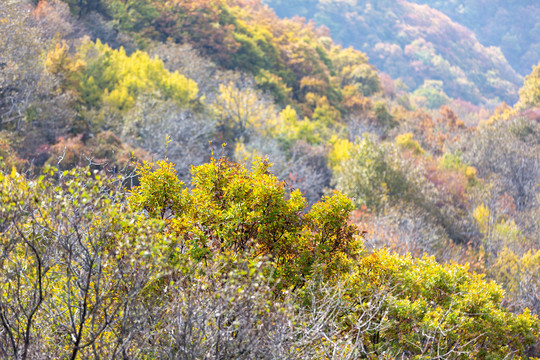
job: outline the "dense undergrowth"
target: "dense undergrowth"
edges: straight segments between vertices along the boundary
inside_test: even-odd
[[[48,167],[40,177],[30,182],[14,170],[0,174],[2,271],[0,350],[4,356],[19,358],[109,357],[148,358],[374,358],[387,357],[503,358],[509,355],[525,355],[537,339],[539,323],[528,311],[516,316],[501,306],[503,289],[460,265],[442,266],[431,257],[415,258],[390,254],[386,251],[366,252],[355,226],[347,222],[353,204],[339,192],[324,198],[306,211],[304,198],[270,173],[267,160],[257,160],[252,171],[222,158],[194,168],[191,189],[185,188],[169,162],[143,163],[138,173],[141,184],[125,194],[122,177],[105,178],[86,169],[60,172]]]

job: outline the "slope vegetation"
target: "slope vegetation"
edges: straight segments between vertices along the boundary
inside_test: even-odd
[[[483,46],[472,31],[454,22],[444,14],[427,6],[419,5],[405,0],[387,1],[298,1],[291,8],[288,1],[274,0],[266,2],[275,9],[279,15],[291,17],[299,14],[308,16],[318,24],[328,26],[334,38],[347,46],[351,45],[365,52],[376,66],[393,77],[402,79],[409,89],[414,90],[422,86],[426,80],[437,80],[443,82],[442,86],[447,96],[463,99],[477,104],[488,102],[491,98],[513,103],[517,100],[517,91],[521,82],[521,78],[508,63],[499,48]]]

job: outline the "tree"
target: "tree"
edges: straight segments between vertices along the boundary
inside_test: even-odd
[[[523,87],[519,90],[520,98],[515,107],[519,110],[524,110],[531,107],[536,107],[540,106],[540,63],[533,67],[533,71],[527,76],[525,77],[525,81]]]
[[[234,143],[238,141],[245,142],[249,141],[250,134],[254,132],[267,132],[272,123],[272,118],[276,116],[275,111],[267,100],[262,97],[260,93],[251,88],[239,89],[233,82],[226,85],[221,84],[219,87],[219,92],[213,105],[218,121],[218,127],[223,133],[225,140]]]
[[[41,61],[46,49],[46,42],[42,39],[40,30],[33,25],[33,20],[29,14],[30,5],[23,1],[4,1],[0,6],[0,65],[0,127],[20,128],[27,115],[27,110],[39,93],[47,92],[51,84],[51,80],[44,71]]]
[[[371,327],[355,328],[354,320],[349,323],[363,343],[359,350],[360,354],[373,354],[390,353],[402,356],[435,357],[463,359],[470,358],[486,359],[522,353],[535,343],[538,330],[537,319],[526,310],[523,314],[506,316],[501,304],[503,290],[494,283],[483,280],[483,276],[469,272],[466,266],[455,265],[443,266],[437,263],[434,258],[425,256],[415,260],[408,256],[392,255],[383,250],[364,257],[361,261],[358,272],[351,276],[358,311],[362,313],[364,306],[369,307],[372,299],[379,299],[382,294],[382,309],[373,316]]]
[[[67,2],[70,7],[71,12],[76,16],[80,18],[92,12],[102,12],[105,10],[101,0],[63,0]]]
[[[301,287],[317,267],[322,267],[327,275],[347,266],[349,256],[354,257],[359,247],[354,238],[355,228],[347,224],[348,213],[352,208],[347,199],[337,192],[331,197],[324,197],[320,203],[315,204],[309,213],[303,214],[305,202],[298,190],[288,193],[285,183],[277,180],[269,171],[270,164],[264,160],[257,160],[254,164],[250,173],[242,166],[221,158],[195,168],[193,172],[193,189],[191,193],[178,191],[182,185],[175,180],[174,171],[167,162],[159,162],[156,172],[152,172],[152,164],[146,164],[141,169],[141,186],[135,188],[130,200],[135,209],[144,209],[150,216],[169,217],[171,224],[170,231],[177,234],[180,248],[198,258],[211,257],[214,252],[233,251],[237,253],[252,251],[255,255],[268,255],[275,270],[275,276],[280,279],[282,287]]]
[[[80,47],[78,56],[87,64],[81,74],[80,89],[83,100],[90,106],[96,106],[102,103],[111,105],[121,111],[130,109],[135,103],[137,96],[144,94],[153,94],[163,99],[171,99],[184,106],[191,105],[197,100],[198,88],[195,82],[176,72],[171,73],[165,69],[162,61],[157,58],[151,59],[147,53],[138,51],[128,56],[123,48],[115,50],[97,40],[96,44],[89,41]]]
[[[123,126],[120,128],[122,139],[136,147],[143,149],[160,157],[166,157],[175,164],[179,176],[184,182],[189,182],[191,175],[191,166],[199,166],[210,159],[213,147],[218,146],[210,143],[217,136],[216,122],[211,118],[205,118],[207,114],[184,108],[172,100],[164,101],[151,96],[142,95],[138,97],[134,106],[126,113]]]
[[[24,359],[51,356],[75,359],[79,357],[100,357],[114,352],[130,335],[125,328],[135,296],[142,290],[149,280],[147,271],[152,267],[143,257],[135,254],[148,246],[151,237],[139,232],[128,235],[129,230],[117,232],[135,218],[125,218],[110,196],[117,190],[115,182],[96,175],[94,180],[86,171],[75,170],[58,173],[53,169],[46,169],[47,174],[31,183],[14,171],[10,174],[0,174],[0,182],[3,206],[1,214],[2,286],[0,293],[0,306],[2,333],[0,340],[0,351],[4,356]],[[154,231],[149,227],[144,232],[148,235]]]
[[[356,206],[364,205],[371,209],[378,210],[382,209],[388,201],[395,201],[399,198],[406,198],[410,192],[411,183],[408,180],[406,175],[393,160],[391,153],[393,149],[380,145],[373,136],[365,135],[358,143],[350,147],[349,153],[336,168],[334,177],[337,189],[343,192],[353,198]]]
[[[489,125],[481,126],[464,148],[464,160],[474,166],[482,178],[497,177],[496,182],[500,187],[500,193],[505,192],[511,194],[518,209],[522,210],[536,205],[537,181],[540,175],[539,160],[540,152],[537,141],[540,130],[536,121],[524,118],[515,117],[508,121],[501,120]]]

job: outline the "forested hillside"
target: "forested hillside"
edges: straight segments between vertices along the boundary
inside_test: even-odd
[[[448,102],[448,97],[465,100],[477,104],[504,101],[512,105],[517,99],[517,91],[522,80],[518,73],[528,74],[539,59],[535,48],[540,40],[538,33],[532,30],[538,21],[538,6],[530,4],[517,6],[506,2],[485,4],[481,1],[464,2],[460,1],[353,1],[269,0],[265,1],[282,16],[293,17],[299,15],[312,19],[319,25],[326,25],[336,39],[345,46],[352,46],[365,52],[376,66],[396,79],[401,79],[408,88],[420,95],[436,92],[440,94],[438,100],[427,105],[437,109],[441,103]],[[518,47],[523,46],[523,52],[510,50],[509,46]],[[510,52],[514,69],[508,62]],[[508,31],[507,35],[501,35],[502,31]],[[520,41],[509,40],[519,37]]]
[[[280,18],[259,0],[8,0],[0,2],[0,335],[0,357],[19,359],[95,358],[208,359],[426,359],[533,359],[540,355],[540,61],[522,80],[498,51],[480,46],[472,32],[432,9],[404,1],[369,3],[352,11],[351,4],[276,3],[279,13],[292,10],[315,20],[324,15],[342,29],[329,31],[301,18]],[[358,49],[337,44],[353,34],[351,18],[374,31]],[[395,73],[377,71],[377,57],[362,53],[402,47],[408,55],[386,54],[385,62],[396,58]],[[399,27],[398,46],[391,36]]]
[[[479,41],[484,45],[500,47],[505,57],[517,72],[523,75],[530,73],[532,67],[537,64],[540,53],[540,5],[533,1],[518,2],[477,0],[464,2],[458,1],[420,0],[413,0],[413,2],[427,5],[442,12],[455,21],[474,31]]]

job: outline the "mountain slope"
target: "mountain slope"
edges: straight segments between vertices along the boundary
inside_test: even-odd
[[[441,81],[429,81],[411,96],[387,75],[379,74],[360,51],[336,45],[325,29],[299,19],[281,20],[257,0],[65,0],[6,0],[0,4],[0,81],[0,358],[221,358],[294,359],[349,358],[416,358],[495,359],[539,356],[539,305],[540,234],[540,124],[535,116],[540,104],[540,67],[527,77],[516,107],[502,106],[488,123],[468,127],[447,105],[437,112],[413,108],[414,98],[448,101]],[[416,26],[401,26],[402,36],[422,36],[428,28],[457,42],[466,29],[436,26],[414,5]],[[372,21],[396,5],[388,0],[364,17]],[[394,28],[382,29],[377,36],[389,38]],[[400,20],[389,11],[387,21]],[[422,55],[431,62],[429,49]]]
[[[515,70],[524,75],[530,73],[532,66],[536,65],[540,57],[540,3],[535,1],[475,0],[460,1],[456,0],[411,0],[419,4],[425,4],[446,14],[454,21],[464,25],[473,31],[482,44],[500,47],[503,53]]]
[[[328,26],[334,38],[367,53],[373,63],[381,70],[396,78],[401,78],[410,89],[414,90],[422,86],[425,80],[443,80],[443,88],[446,94],[454,98],[459,98],[478,104],[497,98],[513,104],[517,99],[518,89],[522,80],[509,64],[499,49],[492,47],[486,47],[479,43],[473,32],[462,26],[453,22],[444,14],[427,6],[418,5],[404,0],[392,1],[318,1],[298,0],[291,7],[288,2],[281,0],[267,0],[268,4],[273,7],[280,16],[295,16],[295,11],[312,19],[318,24]]]

